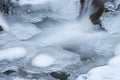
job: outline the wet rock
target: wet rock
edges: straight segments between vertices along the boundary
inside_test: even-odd
[[[70,75],[71,74],[67,74],[63,72],[53,72],[49,74],[56,79],[63,80],[68,80],[68,78]]]
[[[3,29],[1,25],[0,26],[0,31],[3,31]]]
[[[2,74],[9,75],[16,72],[17,71],[11,70],[7,70],[3,72],[2,73]]]
[[[95,24],[100,24],[100,19],[99,19],[105,11],[106,10],[104,6],[104,1],[106,0],[94,0],[92,4],[93,4],[93,6],[98,10],[90,16],[91,21]]]

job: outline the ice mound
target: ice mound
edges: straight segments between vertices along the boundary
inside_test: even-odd
[[[27,56],[27,50],[25,48],[21,47],[14,47],[6,49],[0,51],[0,60],[10,60],[11,61],[15,59],[18,59],[25,56],[26,54]]]

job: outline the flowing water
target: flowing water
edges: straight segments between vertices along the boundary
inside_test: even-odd
[[[4,31],[8,31],[9,30],[9,26],[2,14],[0,14],[0,26],[2,27]]]
[[[39,29],[42,29],[42,33],[38,34],[38,35],[31,39],[31,41],[39,42],[38,44],[42,45],[42,47],[49,46],[59,46],[65,49],[81,54],[81,58],[89,58],[95,55],[94,48],[96,44],[94,43],[101,39],[108,34],[102,31],[98,31],[100,30],[96,31],[95,28],[96,26],[92,24],[91,20],[90,19],[90,15],[94,12],[95,12],[96,9],[92,6],[92,0],[85,0],[85,2],[82,10],[81,11],[80,18],[78,20],[62,23],[54,24],[50,25],[52,24],[48,22],[46,22],[41,25],[38,26],[46,26]],[[97,27],[99,27],[98,25]]]
[[[93,0],[85,0],[85,3],[84,1],[83,5],[80,16],[82,17],[87,16],[89,17],[93,12],[95,8],[94,7],[92,4]]]
[[[80,18],[76,20],[72,21],[68,21],[61,23],[62,22],[55,23],[55,24],[48,21],[44,22],[41,26],[41,24],[38,24],[38,26],[42,31],[41,33],[37,35],[30,39],[30,41],[32,41],[40,45],[42,46],[40,47],[51,46],[59,46],[65,49],[73,51],[79,53],[88,54],[88,52],[91,52],[90,56],[92,53],[94,56],[94,50],[93,52],[94,45],[95,47],[94,41],[96,41],[100,39],[104,36],[104,32],[98,32],[100,31],[96,32],[97,31],[93,28],[95,27],[92,23],[90,19],[90,15],[94,12],[95,12],[96,9],[94,8],[92,4],[92,0],[85,0],[84,4],[81,10]],[[0,20],[2,24],[3,28],[3,29],[8,31],[9,27],[5,20],[4,20],[1,15]],[[85,46],[87,50],[88,48],[88,51],[84,49]],[[86,47],[86,44],[88,44],[90,45]],[[43,26],[45,27],[40,27]],[[89,42],[88,40],[89,38]]]

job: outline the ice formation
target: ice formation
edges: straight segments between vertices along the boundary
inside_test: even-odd
[[[80,6],[79,1],[80,0],[69,0],[69,3],[68,0],[44,0],[40,1],[42,0],[33,1],[35,0],[25,0],[27,1],[22,0],[16,1],[18,0],[13,0],[13,4],[14,3],[22,4],[20,6],[21,8],[16,9],[19,11],[14,13],[18,13],[16,17],[20,18],[19,19],[23,18],[21,19],[25,19],[25,21],[32,22],[38,22],[44,19],[44,18],[48,18],[48,17],[52,18],[56,20],[61,20],[59,19],[66,20],[75,20],[79,15],[80,7],[77,6]],[[29,4],[29,6],[26,5]],[[20,14],[21,13],[23,14]]]
[[[120,13],[119,15],[120,12],[118,11],[114,12],[109,12],[104,14],[101,18],[103,27],[110,33],[114,36],[117,37],[119,37],[120,32],[119,27],[120,23],[119,22],[119,18],[117,17],[120,17]],[[117,22],[116,20],[117,18]],[[109,25],[110,25],[110,26],[109,27]]]
[[[118,5],[120,4],[119,0],[110,1],[110,0],[106,1],[104,6],[108,9],[103,14],[100,19],[100,24],[95,25],[91,22],[90,17],[97,9],[92,5],[94,0],[85,0],[85,3],[82,4],[80,0],[24,0],[10,0],[13,7],[9,7],[9,14],[4,15],[0,14],[0,26],[5,30],[0,33],[0,79],[19,80],[28,80],[32,79],[45,80],[57,80],[55,79],[64,80],[92,80],[119,80],[119,75],[118,71],[120,66],[118,60],[119,62],[120,56],[119,45],[120,41],[119,37],[120,33],[119,26],[119,9]],[[114,57],[108,62],[109,59],[114,56]]]

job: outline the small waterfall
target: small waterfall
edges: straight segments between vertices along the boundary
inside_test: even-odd
[[[1,13],[0,14],[0,24],[1,28],[5,31],[8,31],[9,27],[7,22]]]
[[[90,15],[96,11],[96,8],[92,5],[93,1],[94,0],[84,0],[84,3],[81,5],[83,5],[81,11],[80,18],[79,19],[80,25],[81,29],[80,27],[81,31],[86,32],[88,32],[92,30],[93,29],[93,25],[90,19]]]
[[[83,6],[81,12],[81,16],[80,14],[81,17],[88,16],[88,17],[92,14],[93,10],[93,8],[92,4],[93,0],[85,0],[85,3],[84,1]]]

